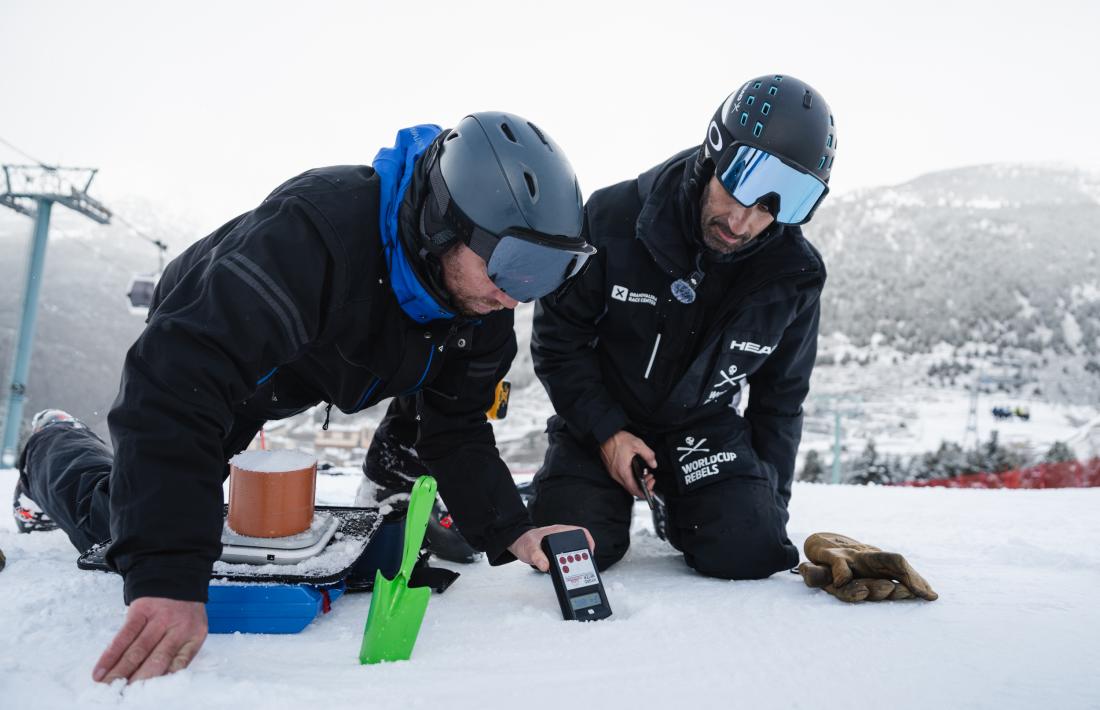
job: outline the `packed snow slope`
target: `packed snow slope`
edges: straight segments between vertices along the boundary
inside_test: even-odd
[[[483,563],[459,568],[463,575],[445,595],[433,597],[411,662],[361,667],[356,659],[370,596],[345,596],[299,636],[212,635],[188,671],[128,687],[96,685],[89,679],[93,664],[122,621],[121,580],[115,575],[78,571],[74,552],[61,532],[18,535],[10,518],[0,520],[0,545],[9,560],[0,575],[0,623],[7,640],[0,648],[0,697],[5,707],[61,708],[86,707],[158,708],[480,708],[836,708],[857,703],[895,708],[1100,708],[1100,591],[1100,490],[984,491],[835,486],[795,484],[790,533],[799,546],[811,531],[832,530],[905,554],[941,594],[940,601],[845,605],[785,572],[763,581],[731,582],[702,578],[686,567],[677,553],[649,534],[639,506],[631,552],[603,577],[615,615],[607,621],[585,624],[562,622],[550,580],[517,563],[494,569]],[[356,480],[343,475],[321,482],[319,498],[322,503],[347,503]],[[15,473],[0,470],[0,490],[10,490]]]

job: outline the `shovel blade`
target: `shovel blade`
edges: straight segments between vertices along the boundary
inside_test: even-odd
[[[372,664],[384,661],[402,661],[410,658],[429,602],[431,591],[428,587],[410,588],[400,574],[393,580],[387,580],[379,570],[377,574],[360,652],[360,664]]]

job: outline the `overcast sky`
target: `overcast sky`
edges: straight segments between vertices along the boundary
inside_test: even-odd
[[[194,216],[205,231],[251,207],[285,178],[319,164],[368,163],[399,127],[424,122],[452,125],[470,111],[497,109],[518,113],[540,124],[569,154],[585,192],[635,175],[679,149],[701,142],[710,116],[728,93],[749,77],[771,73],[795,74],[824,94],[836,114],[839,147],[832,179],[833,191],[903,182],[926,172],[972,164],[1012,161],[1058,161],[1100,171],[1100,93],[1094,73],[1100,68],[1100,2],[1027,2],[798,2],[760,1],[626,3],[553,1],[461,2],[76,2],[0,0],[0,135],[42,161],[101,168],[93,193],[108,202],[136,194]],[[0,144],[0,162],[20,161],[19,156]]]

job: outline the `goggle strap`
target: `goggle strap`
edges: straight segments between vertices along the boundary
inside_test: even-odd
[[[424,205],[420,212],[420,231],[427,239],[431,245],[429,249],[434,253],[438,254],[445,250],[460,238],[446,224],[440,216],[437,203],[433,198],[425,201]]]
[[[440,215],[446,214],[451,200],[449,191],[442,177],[437,162],[429,172],[429,180],[432,192]]]
[[[468,245],[472,250],[488,264],[493,252],[499,241],[498,238],[480,229],[474,229],[470,237]]]

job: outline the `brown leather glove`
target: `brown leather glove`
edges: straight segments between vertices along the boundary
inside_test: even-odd
[[[930,601],[937,599],[938,595],[900,554],[885,552],[878,548],[835,533],[816,533],[807,538],[804,546],[805,554],[810,561],[799,565],[798,570],[807,585],[814,588],[822,588],[842,601],[851,602],[907,599],[915,596]]]

